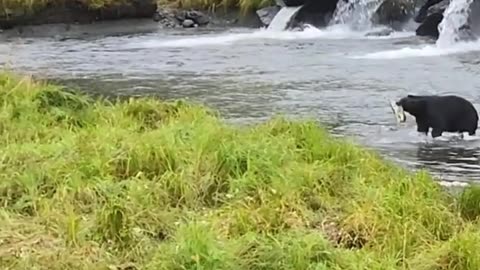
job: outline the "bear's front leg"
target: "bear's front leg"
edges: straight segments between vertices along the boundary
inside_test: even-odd
[[[442,136],[443,131],[442,129],[434,128],[432,130],[432,138],[434,138]]]
[[[428,135],[429,127],[427,124],[417,121],[417,132],[421,133],[425,133],[423,134]]]

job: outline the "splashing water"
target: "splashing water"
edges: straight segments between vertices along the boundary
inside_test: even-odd
[[[212,34],[198,35],[187,38],[179,38],[168,40],[160,40],[156,37],[153,37],[149,40],[144,41],[140,43],[130,44],[126,44],[123,49],[149,48],[172,47],[181,47],[185,48],[189,47],[218,46],[230,45],[235,43],[259,40],[276,40],[280,41],[299,40],[326,39],[330,40],[353,39],[393,39],[414,36],[416,33],[402,32],[404,33],[393,32],[385,36],[366,36],[364,32],[353,31],[342,25],[337,25],[329,27],[325,29],[320,29],[305,23],[303,31],[273,31],[266,29],[259,29],[252,32],[233,33],[225,32],[218,34]]]
[[[461,28],[468,24],[468,18],[471,4],[473,3],[473,0],[452,0],[447,8],[444,12],[444,16],[441,22],[438,27],[439,33],[439,37],[437,40],[436,45],[439,47],[450,47],[456,43],[461,40],[462,30]]]
[[[297,13],[302,7],[303,6],[299,6],[295,7],[284,7],[278,12],[269,25],[267,29],[269,30],[278,31],[282,31],[286,29],[289,25],[292,20]]]
[[[353,27],[357,27],[366,28],[371,27],[371,18],[382,2],[381,0],[339,0],[332,19],[330,24],[347,24]]]

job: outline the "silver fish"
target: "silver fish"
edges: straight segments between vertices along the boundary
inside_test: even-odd
[[[398,123],[401,123],[406,121],[406,116],[402,107],[397,105],[396,102],[391,100],[390,102],[390,106]]]

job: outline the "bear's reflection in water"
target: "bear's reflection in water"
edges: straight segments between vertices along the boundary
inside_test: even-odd
[[[466,142],[452,144],[447,142],[441,142],[443,143],[423,144],[419,144],[417,150],[417,158],[418,162],[415,167],[418,169],[423,169],[426,167],[435,174],[439,175],[442,179],[442,174],[455,175],[458,181],[480,180],[480,147],[477,141],[474,146]]]

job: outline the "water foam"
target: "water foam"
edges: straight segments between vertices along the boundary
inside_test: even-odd
[[[468,19],[470,7],[474,0],[452,0],[447,8],[444,12],[444,18],[438,26],[439,33],[439,37],[436,43],[438,47],[450,47],[455,44],[461,40],[461,27],[468,24]]]
[[[405,37],[414,35],[414,33],[406,32],[393,32],[388,35],[380,36],[365,36],[368,32],[353,31],[345,25],[336,25],[330,26],[324,29],[319,29],[309,25],[305,25],[305,29],[301,31],[278,31],[264,28],[256,30],[252,32],[212,34],[198,35],[186,38],[180,38],[163,41],[159,41],[157,38],[140,43],[131,44],[137,48],[139,45],[143,48],[179,47],[187,48],[190,47],[213,46],[221,46],[230,45],[239,42],[246,42],[254,40],[298,40],[321,39],[329,39],[333,40],[344,39],[388,39]]]
[[[290,23],[292,19],[296,14],[302,7],[303,6],[299,6],[295,7],[283,7],[276,15],[271,22],[268,27],[268,31],[269,30],[281,31],[286,29]]]
[[[461,53],[465,53],[477,51],[480,51],[480,41],[472,41],[470,42],[460,42],[446,48],[435,45],[428,45],[421,47],[416,48],[408,47],[392,50],[387,50],[378,52],[370,53],[364,55],[358,56],[353,56],[349,58],[356,59],[397,59],[410,58],[423,57],[442,56]]]
[[[382,2],[381,0],[348,0],[350,1],[339,0],[331,21],[330,25],[339,24],[346,24],[350,26],[355,28],[366,29],[372,27],[371,19],[373,15],[378,8]]]
[[[444,18],[438,27],[439,29],[439,37],[435,45],[428,45],[417,48],[408,47],[394,50],[389,50],[371,53],[361,56],[353,56],[352,59],[394,59],[420,57],[425,57],[440,56],[477,51],[480,51],[480,40],[468,41],[462,40],[461,36],[462,32],[461,28],[468,23],[469,9],[474,0],[452,0],[444,13]]]

